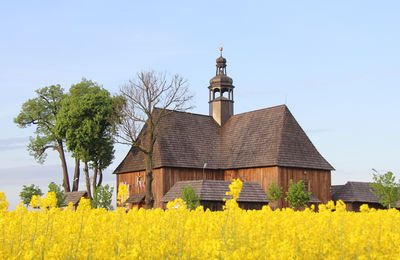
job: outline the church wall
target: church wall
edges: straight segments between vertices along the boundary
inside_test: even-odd
[[[291,179],[295,182],[302,180],[304,180],[306,185],[306,189],[314,193],[322,203],[327,203],[331,198],[330,190],[331,182],[331,172],[326,170],[322,170],[304,169],[295,168],[279,167],[278,185],[283,187],[284,197],[287,191],[288,191],[290,179]],[[289,207],[288,203],[282,198],[279,202],[279,207]]]
[[[179,181],[196,180],[208,179],[209,180],[224,180],[224,175],[222,170],[216,170],[204,169],[181,168],[163,168],[163,193],[166,194],[172,187],[175,183]]]
[[[274,182],[278,183],[278,167],[264,167],[260,168],[252,168],[240,169],[224,170],[224,180],[231,181],[238,178],[244,182],[255,182],[259,183],[262,189],[267,193],[267,189],[270,185],[270,184]],[[275,203],[270,203],[269,205],[274,208],[278,206],[276,201]]]
[[[238,178],[244,182],[255,182],[259,183],[263,190],[267,193],[267,189],[271,183],[276,182],[279,186],[283,187],[284,197],[289,187],[289,180],[292,179],[296,182],[302,180],[306,180],[308,190],[313,192],[319,199],[322,203],[326,203],[331,199],[330,195],[331,177],[330,171],[280,167],[272,167],[253,168],[224,170],[197,169],[185,168],[163,168],[153,170],[153,176],[154,180],[152,185],[155,202],[153,207],[163,207],[162,198],[172,187],[178,181],[207,179],[212,180],[222,180],[231,181]],[[117,183],[124,182],[129,183],[129,194],[138,193],[144,193],[144,181],[145,171],[141,171],[122,174],[117,174]],[[280,207],[289,207],[288,203],[283,198],[275,203],[268,204],[273,208]],[[143,185],[139,188],[138,176]]]
[[[117,174],[117,185],[122,182],[129,184],[129,195],[140,193],[145,193],[144,186],[145,171],[137,171],[139,172],[134,172],[122,174]],[[163,184],[162,175],[162,169],[153,169],[153,180],[152,185],[154,200],[154,207],[162,207],[162,203],[160,201],[164,195],[162,188],[162,182]],[[140,181],[141,187],[139,187],[138,175]]]

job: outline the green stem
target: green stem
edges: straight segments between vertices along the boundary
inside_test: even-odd
[[[79,235],[76,248],[75,253],[74,259],[75,257],[76,259],[76,255],[78,251],[79,247],[79,245],[81,237],[83,226],[83,215],[81,218],[81,222]]]
[[[36,215],[35,228],[31,244],[31,249],[33,249],[33,245],[35,240],[37,229],[38,215],[37,213]]]

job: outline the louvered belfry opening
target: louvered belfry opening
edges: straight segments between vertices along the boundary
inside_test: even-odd
[[[216,122],[222,127],[234,113],[233,108],[233,92],[234,86],[232,85],[233,81],[230,77],[227,76],[226,69],[226,59],[222,55],[222,46],[220,49],[221,53],[219,58],[216,59],[216,75],[210,80],[209,91],[209,115],[213,117]]]

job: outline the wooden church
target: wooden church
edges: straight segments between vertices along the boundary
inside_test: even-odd
[[[257,182],[265,192],[271,183],[275,182],[287,192],[290,178],[295,181],[304,180],[307,189],[315,200],[324,203],[330,201],[331,171],[335,169],[322,157],[293,116],[286,105],[282,105],[234,115],[234,88],[232,79],[226,75],[226,60],[222,55],[222,50],[221,55],[216,61],[216,75],[210,80],[209,91],[209,115],[203,115],[184,112],[173,112],[162,120],[162,132],[156,142],[153,156],[154,162],[153,181],[154,207],[165,207],[165,203],[161,201],[164,195],[179,181],[200,180],[222,180],[229,181],[238,178],[245,182]],[[133,147],[113,173],[117,176],[117,183],[128,183],[130,195],[135,198],[144,193],[144,182],[145,170],[144,155]],[[272,206],[279,207],[288,207],[286,200],[282,199]]]

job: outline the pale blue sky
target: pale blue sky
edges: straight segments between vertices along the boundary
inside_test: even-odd
[[[203,1],[196,3],[185,1],[48,1],[9,1],[0,6],[0,85],[2,92],[0,106],[0,190],[4,190],[13,210],[16,206],[22,185],[39,184],[45,192],[49,181],[61,182],[61,170],[56,152],[49,152],[48,161],[43,165],[37,164],[25,149],[34,128],[20,129],[11,121],[19,112],[23,102],[34,96],[34,90],[53,84],[60,84],[66,89],[84,77],[100,83],[112,93],[117,93],[119,87],[141,70],[151,69],[179,74],[188,79],[191,91],[195,94],[195,113],[208,114],[208,80],[215,75],[215,59],[219,56],[218,47],[223,42],[228,75],[233,78],[235,89],[235,114],[286,103],[293,114],[319,151],[336,169],[332,174],[332,184],[340,184],[349,181],[371,181],[372,167],[383,173],[390,169],[399,177],[400,115],[400,50],[400,3],[396,1],[250,1]],[[106,172],[106,182],[115,185],[115,177],[111,173],[124,157],[128,147],[118,145],[115,162]]]

